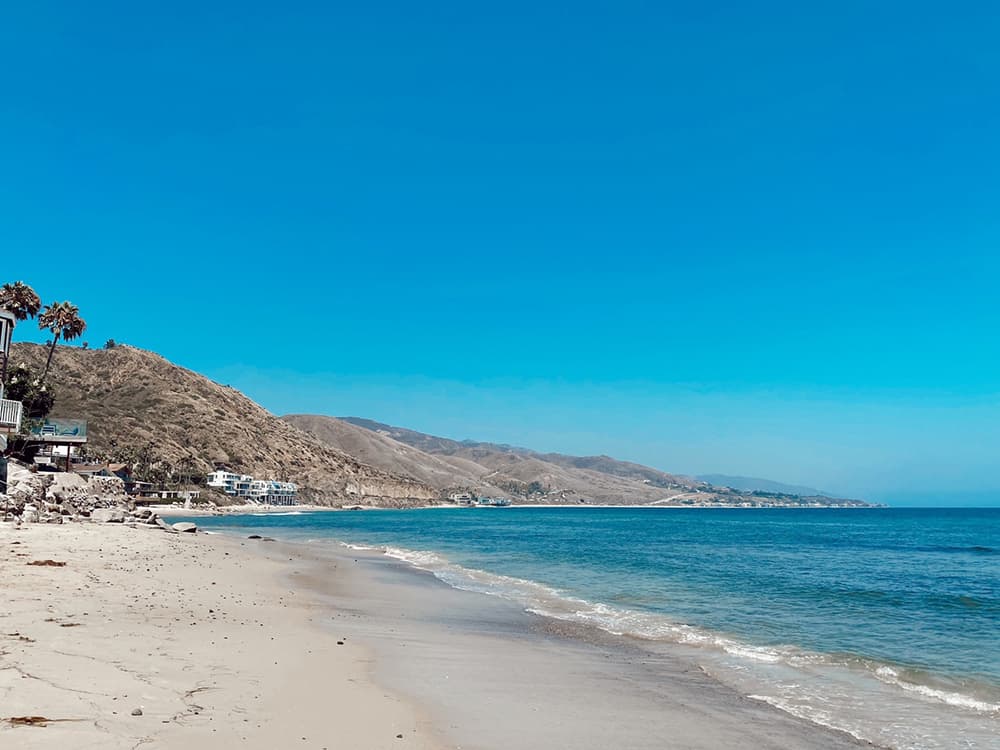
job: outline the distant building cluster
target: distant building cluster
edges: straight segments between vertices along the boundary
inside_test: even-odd
[[[208,486],[220,489],[228,495],[245,499],[248,503],[264,505],[285,505],[289,506],[297,504],[297,485],[290,482],[282,482],[274,480],[260,480],[248,475],[243,475],[220,469],[209,474],[207,481]]]

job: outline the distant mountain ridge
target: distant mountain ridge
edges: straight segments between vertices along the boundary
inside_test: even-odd
[[[768,479],[720,474],[697,475],[697,479],[719,486],[730,487],[734,489],[749,491],[762,491],[804,496],[833,497],[833,494],[805,486],[788,484]]]
[[[127,346],[94,350],[63,346],[57,349],[48,381],[57,399],[51,416],[88,420],[89,453],[102,457],[122,448],[149,447],[157,465],[167,469],[189,463],[188,476],[208,473],[218,462],[244,474],[297,482],[304,500],[329,505],[362,503],[390,507],[405,507],[436,502],[461,492],[508,498],[523,503],[576,504],[580,503],[688,506],[829,505],[833,504],[864,505],[860,502],[740,491],[605,456],[571,456],[485,442],[452,440],[365,419],[301,415],[279,418],[233,388],[173,364],[157,354]],[[48,351],[41,345],[15,344],[10,359],[41,371]]]
[[[726,506],[866,504],[860,501],[754,491],[718,486],[699,480],[604,456],[572,456],[555,453],[542,453],[521,447],[470,440],[455,440],[357,417],[338,418],[314,415],[287,415],[284,419],[337,449],[355,455],[366,463],[431,484],[444,493],[466,491],[479,495],[508,497],[519,502],[562,504],[590,503],[611,504]]]

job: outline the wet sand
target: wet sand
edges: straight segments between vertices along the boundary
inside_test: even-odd
[[[333,544],[297,545],[300,552],[316,559],[316,572],[298,582],[324,595],[335,615],[331,626],[361,640],[375,652],[375,680],[427,711],[448,742],[467,750],[532,750],[628,748],[815,748],[831,750],[868,746],[848,735],[801,720],[763,703],[745,697],[706,674],[695,661],[663,644],[646,644],[593,629],[527,614],[514,603],[491,596],[451,588],[433,576],[376,553],[350,551]],[[323,566],[337,564],[338,575],[330,576]]]

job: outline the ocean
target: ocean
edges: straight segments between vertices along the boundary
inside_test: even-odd
[[[1000,509],[693,509],[507,507],[270,514],[197,518],[205,530],[235,533],[262,533],[290,541],[370,547],[430,573],[454,587],[513,600],[530,613],[594,627],[649,646],[681,649],[723,683],[795,715],[891,748],[1000,748]]]

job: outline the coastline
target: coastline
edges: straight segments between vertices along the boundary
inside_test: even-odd
[[[323,595],[337,613],[335,626],[374,649],[376,680],[423,709],[456,747],[495,750],[514,747],[523,750],[630,748],[636,750],[670,747],[699,748],[815,748],[823,750],[876,747],[845,732],[802,719],[729,688],[676,648],[660,643],[656,649],[596,628],[528,613],[516,602],[452,587],[429,572],[375,550],[320,543],[290,543],[282,546],[314,559],[320,569],[334,561],[347,574],[334,581],[322,577],[302,579],[313,590]]]
[[[407,507],[406,510],[468,510],[579,509],[595,510],[613,508],[660,510],[867,510],[885,509],[889,506],[874,504],[860,506],[838,505],[773,505],[751,506],[730,504],[674,505],[659,503],[628,504],[598,503],[515,503],[499,508],[488,506],[472,506],[464,507],[444,502]],[[209,510],[201,508],[186,508],[175,505],[147,505],[149,509],[164,517],[207,517],[225,515],[273,515],[324,512],[390,511],[401,508],[374,505],[326,506],[307,504],[289,506],[233,505]]]
[[[436,702],[435,723],[445,727],[488,698],[494,710],[464,724],[487,725],[494,715],[513,716],[515,726],[524,722],[510,696],[529,694],[533,683],[517,685],[494,677],[537,647],[545,633],[564,636],[538,650],[536,663],[525,667],[541,684],[562,673],[556,685],[571,686],[574,701],[553,704],[550,695],[537,700],[538,712],[562,718],[589,704],[598,715],[605,706],[591,693],[594,683],[610,681],[603,667],[594,669],[592,643],[604,644],[603,665],[622,664],[606,694],[618,696],[641,686],[639,701],[660,690],[664,678],[677,682],[661,700],[646,703],[647,712],[632,713],[638,702],[629,700],[603,723],[620,726],[625,715],[670,737],[675,730],[649,719],[675,701],[697,704],[701,699],[689,678],[654,666],[662,661],[686,661],[688,672],[703,671],[743,697],[764,701],[783,716],[796,716],[812,728],[828,727],[883,747],[993,747],[997,699],[989,680],[975,679],[980,661],[969,662],[971,639],[989,643],[987,617],[970,618],[962,634],[932,640],[929,634],[955,620],[951,609],[926,614],[919,600],[857,613],[855,635],[818,625],[810,603],[799,596],[803,555],[823,563],[815,572],[825,584],[823,613],[845,615],[857,605],[849,596],[840,607],[836,588],[846,570],[863,590],[882,591],[881,578],[867,579],[858,572],[881,559],[864,551],[871,538],[887,540],[891,557],[894,531],[927,520],[901,511],[892,522],[857,513],[834,522],[834,513],[825,514],[824,528],[839,529],[834,545],[808,541],[823,538],[809,520],[803,527],[805,542],[761,510],[756,520],[726,514],[695,522],[702,514],[686,514],[684,525],[652,526],[645,535],[630,530],[629,515],[603,520],[591,543],[572,549],[591,563],[580,567],[560,554],[538,555],[539,545],[562,551],[590,522],[576,514],[532,520],[518,514],[465,513],[456,509],[444,519],[402,510],[395,514],[302,515],[277,518],[229,517],[205,522],[208,528],[225,533],[272,535],[290,542],[299,554],[335,559],[346,555],[355,566],[339,564],[341,588],[358,576],[363,582],[329,606],[351,610],[368,623],[362,635],[370,641],[383,629],[386,636],[375,647],[380,673],[390,673],[384,684],[426,707]],[[719,619],[707,625],[697,610],[702,595],[674,591],[671,616],[629,606],[649,591],[658,598],[657,577],[634,580],[620,600],[615,575],[631,576],[634,555],[692,563],[698,591],[718,594],[716,613],[728,618],[781,617],[794,628],[807,625],[826,640],[798,641],[793,632],[773,642]],[[966,570],[968,595],[980,598],[989,577],[978,544],[989,544],[975,529],[946,518],[934,523],[930,537],[917,536],[918,559],[933,559],[937,570]],[[735,558],[727,554],[703,561],[698,550],[735,537],[756,539],[763,533],[762,554]],[[881,622],[924,622],[929,636],[916,660]],[[443,685],[463,682],[451,666],[478,663],[480,668],[450,700],[433,698]],[[415,664],[414,642],[441,653],[441,661],[403,675],[398,665]],[[764,597],[733,598],[715,584],[730,574]],[[780,557],[776,564],[793,590],[777,589],[758,564]],[[580,670],[567,675],[563,663],[548,663],[547,653],[560,653]],[[474,746],[504,747],[525,742],[521,736]],[[384,629],[381,624],[401,601],[407,609]],[[680,548],[655,546],[658,539],[679,540]],[[623,531],[632,547],[621,564]],[[583,732],[575,746],[587,748],[592,733]],[[908,666],[935,662],[936,673]],[[440,675],[439,684],[425,684],[424,673]],[[631,650],[629,667],[622,660],[622,650]],[[577,730],[587,722],[562,722]],[[399,644],[392,633],[411,635]],[[708,696],[707,703],[719,706],[718,696]],[[646,740],[630,738],[630,747]]]
[[[466,748],[533,748],[662,747],[665,736],[684,747],[849,748],[861,743],[737,694],[686,661],[669,654],[652,655],[605,634],[527,614],[512,603],[450,587],[426,573],[384,556],[318,544],[266,543],[220,534],[177,535],[110,525],[73,524],[60,526],[0,527],[0,559],[9,591],[3,619],[0,691],[6,696],[0,731],[24,748],[212,747],[341,746],[363,747]],[[51,721],[44,726],[10,726],[10,717],[41,716]],[[62,567],[26,565],[37,558],[66,562]]]

